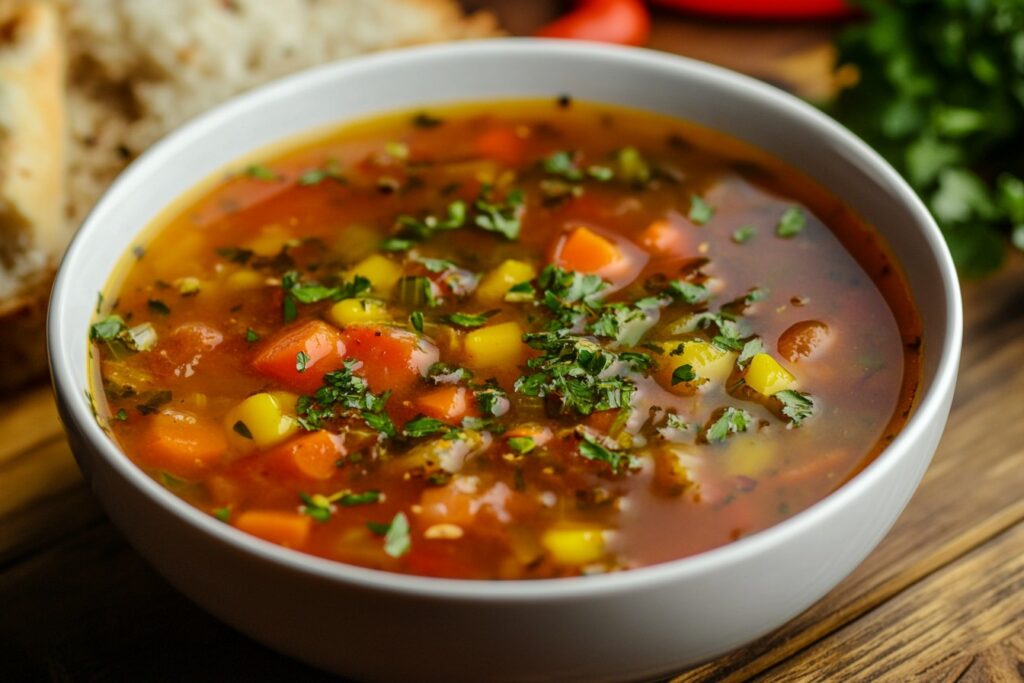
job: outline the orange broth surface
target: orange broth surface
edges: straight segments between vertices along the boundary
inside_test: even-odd
[[[879,238],[853,211],[793,168],[718,133],[654,114],[561,99],[457,106],[389,115],[351,124],[234,168],[164,213],[112,283],[91,334],[100,418],[129,458],[180,497],[224,522],[274,543],[345,563],[404,573],[453,578],[528,579],[608,572],[658,563],[706,551],[772,526],[821,500],[866,465],[897,433],[909,415],[919,377],[921,327],[902,276]]]

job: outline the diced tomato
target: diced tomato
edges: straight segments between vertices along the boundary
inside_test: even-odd
[[[474,144],[476,152],[481,156],[492,159],[509,166],[519,166],[525,161],[526,149],[526,141],[517,134],[515,127],[503,124],[491,127],[476,137]]]
[[[300,547],[306,543],[312,530],[313,518],[292,512],[269,510],[249,510],[240,513],[235,521],[235,526],[241,530],[268,541],[284,546],[294,548]]]
[[[465,388],[448,385],[422,393],[415,400],[416,409],[424,415],[452,424],[457,424],[466,416],[479,416],[472,392]]]
[[[319,320],[310,320],[286,328],[262,344],[252,362],[252,366],[257,372],[301,393],[311,394],[322,385],[324,374],[341,368],[345,357],[346,346],[340,333],[334,328]],[[305,355],[300,363],[300,353]]]
[[[321,430],[299,436],[274,448],[263,456],[268,470],[274,476],[289,479],[298,479],[320,481],[329,479],[338,471],[337,462],[345,453],[342,438],[325,430]]]
[[[650,224],[640,235],[640,244],[650,253],[657,256],[686,257],[698,255],[698,246],[691,231],[667,219],[659,219]]]
[[[342,335],[346,351],[346,357],[362,361],[362,367],[356,372],[366,379],[372,392],[379,393],[389,390],[400,391],[409,389],[439,358],[438,349],[426,339],[412,332],[398,328],[382,326],[354,326],[346,329]]]
[[[194,478],[204,473],[227,451],[228,445],[222,426],[187,412],[167,410],[147,417],[145,426],[136,444],[138,457],[145,465],[166,471],[170,474],[186,478]]]
[[[154,352],[147,356],[151,370],[158,375],[172,375],[176,377],[188,378],[194,374],[205,354],[217,348],[225,339],[219,330],[203,323],[191,322],[179,326],[161,338]]]
[[[620,411],[616,410],[605,410],[593,413],[586,418],[586,424],[593,429],[605,434],[609,433],[618,416]]]

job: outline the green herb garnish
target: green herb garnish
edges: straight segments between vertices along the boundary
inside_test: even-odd
[[[747,431],[754,422],[754,418],[745,410],[732,407],[727,407],[722,413],[705,431],[705,438],[710,443],[719,443],[724,441],[729,435]]]
[[[782,407],[782,414],[789,419],[790,423],[794,426],[800,426],[804,420],[812,416],[814,409],[814,401],[809,395],[793,390],[783,390],[773,395],[773,398],[779,401]]]
[[[779,219],[776,228],[776,235],[782,238],[790,238],[795,236],[802,232],[806,225],[807,218],[803,210],[797,207],[788,207],[782,214]]]
[[[710,221],[714,214],[714,210],[712,206],[705,201],[701,196],[693,194],[690,198],[690,207],[688,215],[689,220],[695,224],[700,225],[704,225]]]

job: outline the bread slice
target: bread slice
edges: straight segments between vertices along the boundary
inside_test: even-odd
[[[455,0],[59,0],[64,8],[71,58],[70,117],[72,141],[69,182],[69,218],[78,222],[98,196],[125,164],[177,125],[233,95],[275,78],[321,63],[409,44],[494,35],[498,32],[493,18],[486,13],[466,17]]]
[[[55,7],[43,2],[0,4],[0,322],[0,387],[14,386],[45,371],[45,303],[54,270],[72,231],[64,218],[64,162],[65,158],[64,51]]]
[[[0,391],[11,389],[46,373],[44,333],[46,301],[55,266],[71,234],[115,176],[152,143],[189,118],[235,94],[269,80],[323,62],[409,44],[492,35],[498,31],[490,14],[465,15],[454,0],[0,0]]]

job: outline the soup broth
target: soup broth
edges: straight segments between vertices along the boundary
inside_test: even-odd
[[[464,105],[388,115],[347,125],[237,167],[164,213],[111,286],[91,333],[100,419],[129,458],[180,497],[242,531],[300,551],[355,565],[428,576],[485,579],[547,578],[613,571],[662,562],[706,551],[772,526],[819,501],[859,471],[891,441],[908,418],[919,376],[920,325],[902,276],[879,238],[853,211],[795,169],[721,134],[660,115],[563,99]]]

